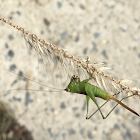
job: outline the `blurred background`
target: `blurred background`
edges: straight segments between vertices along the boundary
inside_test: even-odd
[[[27,44],[22,33],[0,21],[0,100],[6,105],[10,107],[10,111],[20,124],[25,126],[31,133],[34,139],[35,140],[46,140],[50,139],[55,140],[78,140],[76,139],[87,140],[93,139],[103,140],[138,140],[140,137],[140,118],[120,106],[115,109],[106,120],[103,120],[100,114],[96,113],[90,120],[86,120],[86,101],[84,96],[63,92],[52,92],[55,90],[53,89],[45,87],[26,79],[24,79],[10,72],[11,71],[24,76],[45,85],[61,89],[65,87],[69,82],[70,78],[64,81],[58,74],[53,74],[58,70],[54,68],[53,71],[47,72],[39,59],[35,51],[31,51],[31,54],[28,53]],[[69,0],[65,1],[61,0],[26,0],[22,1],[18,0],[0,0],[0,16],[11,21],[50,43],[65,50],[69,53],[81,59],[85,59],[89,56],[91,62],[106,62],[109,66],[114,68],[113,71],[114,77],[120,79],[129,79],[133,81],[135,86],[139,88],[140,80],[140,48],[140,0],[129,0],[125,1],[119,0],[108,0],[104,1],[100,0],[83,0],[79,1]],[[125,103],[140,114],[140,99],[128,99]],[[12,89],[42,89],[48,92],[36,92],[27,90],[19,91],[15,90],[13,91],[3,92]],[[103,111],[106,115],[109,111],[113,103],[110,102],[108,107],[104,107]],[[97,107],[90,101],[90,115]]]

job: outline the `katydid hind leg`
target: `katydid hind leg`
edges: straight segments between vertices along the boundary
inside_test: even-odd
[[[105,119],[110,115],[113,110],[117,107],[119,103],[117,103],[111,110],[104,118]],[[125,99],[131,97],[135,95],[131,95],[126,97],[125,97],[120,100],[120,102]],[[98,109],[87,119],[89,119],[100,109]],[[106,101],[100,108],[104,106],[108,101]],[[136,115],[140,116],[139,115],[139,114],[136,113]]]
[[[85,87],[86,92],[89,97],[93,100],[97,107],[100,112],[103,119],[105,118],[100,109],[100,107],[99,107],[94,95],[94,92],[91,90],[89,90],[87,89],[91,87],[86,86],[88,87]]]
[[[98,112],[96,111],[99,111],[99,109],[98,109],[90,115],[91,116],[86,119],[89,119],[94,115]],[[101,109],[109,100],[106,101],[106,102],[102,104],[99,108]],[[116,93],[112,96],[118,95],[120,93]]]

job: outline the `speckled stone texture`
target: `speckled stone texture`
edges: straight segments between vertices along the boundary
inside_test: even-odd
[[[26,126],[31,132],[35,140],[88,140],[92,139],[99,140],[140,140],[140,118],[131,113],[120,106],[118,106],[115,110],[106,120],[102,120],[101,115],[98,113],[89,120],[86,120],[86,104],[84,96],[63,92],[51,92],[55,89],[49,89],[26,79],[23,79],[14,74],[3,69],[4,68],[13,71],[18,74],[22,75],[46,85],[63,89],[70,80],[65,81],[58,75],[53,75],[53,72],[47,73],[46,72],[43,65],[39,63],[39,71],[38,68],[38,57],[35,51],[34,51],[29,55],[26,42],[22,33],[0,21],[0,99],[11,107],[13,112],[20,123]],[[63,49],[77,57],[84,59],[89,55],[91,62],[100,62],[104,61],[114,68],[113,73],[115,78],[123,79],[128,78],[135,82],[136,80],[135,86],[139,87],[140,81],[140,30],[140,0],[134,0],[121,1],[117,0],[87,0],[77,1],[71,0],[67,1],[45,0],[26,0],[22,1],[18,0],[0,0],[0,16],[11,21],[43,39],[53,44],[58,47]],[[140,114],[140,99],[131,99],[124,102]],[[25,89],[42,89],[47,91],[39,92],[29,91],[18,91],[16,90],[3,93],[3,91],[16,88]],[[104,107],[103,112],[107,114],[109,111],[113,103],[111,101],[109,105]],[[90,112],[91,114],[97,107],[90,101]]]

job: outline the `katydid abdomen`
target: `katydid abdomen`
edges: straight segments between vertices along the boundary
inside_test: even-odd
[[[105,92],[99,88],[95,86],[88,83],[85,85],[85,87],[87,90],[87,92],[93,92],[95,97],[97,97],[101,98],[105,100],[109,100],[109,95],[111,94],[109,94],[106,92]]]

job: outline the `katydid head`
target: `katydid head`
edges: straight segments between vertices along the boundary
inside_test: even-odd
[[[67,87],[68,88],[64,89],[65,91],[75,93],[79,93],[79,88],[80,78],[77,76],[73,75],[70,82]]]

